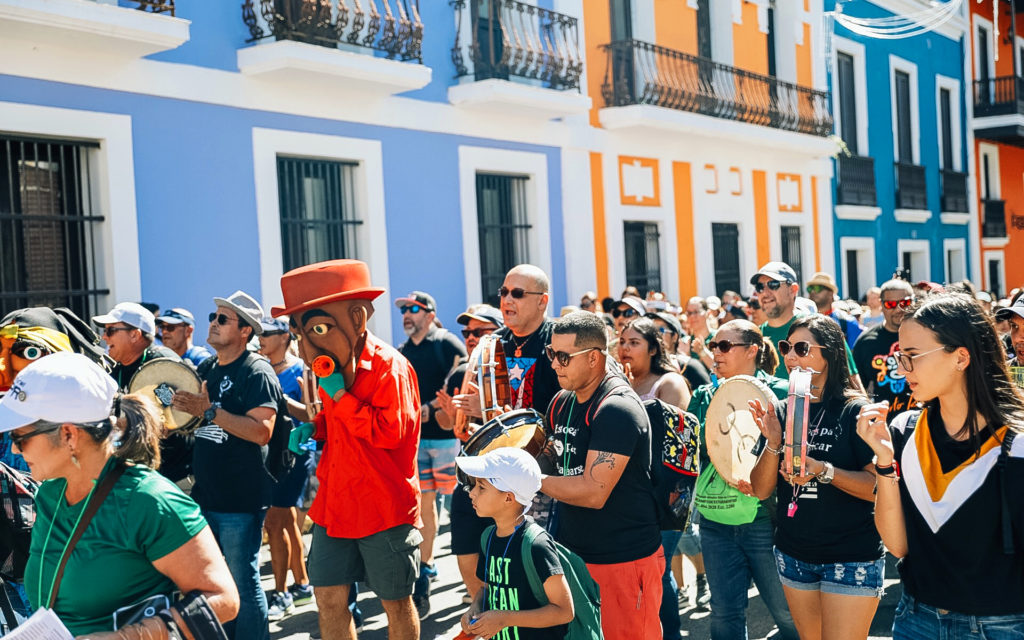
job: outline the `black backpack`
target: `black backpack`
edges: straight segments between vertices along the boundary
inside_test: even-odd
[[[681,530],[686,528],[698,473],[698,438],[699,422],[695,416],[656,398],[643,402],[651,425],[652,454],[650,475],[653,483],[660,528],[664,530]]]

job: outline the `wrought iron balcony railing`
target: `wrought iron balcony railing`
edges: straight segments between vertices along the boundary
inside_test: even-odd
[[[452,59],[459,77],[472,75],[476,80],[519,78],[537,81],[551,89],[578,89],[583,66],[583,57],[579,46],[578,19],[573,17],[517,0],[492,0],[482,3],[471,0],[467,16],[467,0],[449,0],[457,15],[456,39],[452,51]],[[465,17],[469,18],[469,26],[462,23]],[[487,7],[481,15],[481,7]]]
[[[1003,238],[1007,237],[1007,230],[1005,206],[1005,201],[1001,200],[992,200],[987,199],[982,200],[983,210],[982,236],[986,238]]]
[[[911,209],[922,210],[927,209],[926,176],[925,167],[908,163],[894,162],[896,181],[896,207],[900,209]]]
[[[941,170],[942,184],[941,210],[945,212],[959,212],[964,213],[969,211],[968,204],[968,174],[950,170]]]
[[[837,204],[868,206],[877,206],[877,201],[876,187],[874,171],[874,161],[872,157],[852,156],[839,155],[838,162]]]
[[[977,80],[973,82],[974,98],[974,117],[979,118],[998,115],[1019,114],[1024,114],[1024,78],[1017,76],[1004,76],[985,80]]]
[[[422,61],[423,24],[420,19],[417,0],[244,0],[242,5],[243,19],[251,34],[250,42],[270,38],[303,42],[332,48],[365,47],[386,53],[388,58]]]
[[[609,55],[602,92],[607,107],[648,104],[821,136],[828,136],[832,133],[833,122],[828,103],[828,93],[781,81],[774,77],[757,74],[706,59],[638,40],[625,40],[603,45]]]

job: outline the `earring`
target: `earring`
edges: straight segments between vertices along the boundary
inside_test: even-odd
[[[71,456],[71,461],[76,467],[80,469],[81,467],[80,463],[74,451],[72,451]]]

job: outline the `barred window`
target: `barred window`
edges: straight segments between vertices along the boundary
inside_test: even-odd
[[[642,294],[661,291],[660,235],[657,223],[643,222],[624,222],[626,278],[627,285],[636,286]]]
[[[482,297],[496,307],[500,304],[497,293],[508,271],[516,265],[529,262],[529,231],[532,227],[529,223],[527,207],[527,186],[529,178],[520,176],[485,174],[476,174],[476,185],[480,263],[482,283]]]
[[[363,222],[358,215],[355,199],[355,179],[356,163],[285,157],[277,157],[283,267],[286,271],[309,264],[327,260],[358,257],[357,232]]]
[[[90,148],[97,148],[98,144],[0,136],[0,316],[16,309],[31,306],[67,307],[83,318],[90,318],[98,307],[98,298],[110,292],[98,283],[96,263],[97,237],[105,217],[92,211],[90,184]]]

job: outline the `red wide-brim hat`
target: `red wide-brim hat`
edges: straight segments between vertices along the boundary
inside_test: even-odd
[[[357,299],[372,300],[384,293],[385,289],[371,286],[368,266],[363,261],[348,259],[339,259],[307,265],[287,272],[281,277],[281,287],[285,305],[275,306],[271,309],[271,316],[291,315],[332,302]]]

